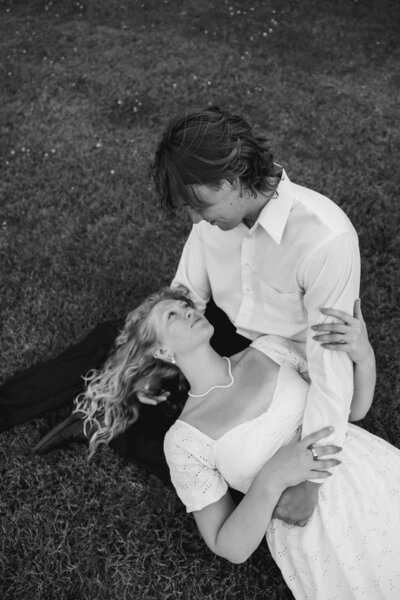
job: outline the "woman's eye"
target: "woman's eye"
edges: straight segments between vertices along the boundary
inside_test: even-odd
[[[170,319],[177,314],[176,313],[175,311],[170,311],[168,314],[168,319]]]

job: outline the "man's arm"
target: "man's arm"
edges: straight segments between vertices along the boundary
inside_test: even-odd
[[[192,229],[183,249],[176,273],[172,282],[171,286],[183,285],[190,290],[197,307],[199,310],[204,311],[207,303],[211,297],[211,290],[204,254],[204,249],[200,226],[198,225],[193,225]]]
[[[354,364],[354,392],[351,404],[350,421],[356,421],[365,417],[372,403],[376,381],[376,370],[374,350],[369,342],[367,329],[362,315],[360,299],[357,299],[354,305],[354,316],[344,312],[329,308],[324,308],[320,311],[335,318],[338,322],[331,324],[322,324],[312,326],[313,331],[319,333],[313,337],[321,343],[322,347],[328,350],[346,352]]]
[[[305,291],[304,300],[308,323],[307,342],[307,359],[311,382],[304,415],[302,433],[303,437],[325,426],[334,426],[334,432],[329,440],[340,446],[343,444],[353,393],[353,363],[345,352],[333,352],[322,348],[319,342],[313,339],[314,333],[310,325],[332,321],[332,318],[326,317],[319,310],[324,307],[331,307],[352,313],[354,302],[359,292],[360,268],[359,250],[356,235],[352,233],[345,233],[331,239],[313,252],[303,266],[302,280]],[[287,490],[282,495],[273,516],[289,523],[304,524],[311,515],[317,502],[319,483],[309,481]]]
[[[360,262],[357,238],[355,234],[349,232],[334,237],[315,251],[306,261],[303,269],[304,303],[307,314],[308,327],[306,352],[310,379],[311,381],[303,420],[302,437],[329,424],[335,428],[333,436],[336,444],[343,445],[353,393],[353,364],[347,353],[325,350],[315,338],[311,325],[336,321],[332,317],[324,315],[319,309],[326,307],[341,310],[352,314],[355,299],[359,296]]]

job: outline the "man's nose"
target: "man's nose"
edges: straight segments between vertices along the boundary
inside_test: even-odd
[[[203,219],[199,210],[191,207],[187,207],[188,212],[191,219],[194,224],[201,222]]]

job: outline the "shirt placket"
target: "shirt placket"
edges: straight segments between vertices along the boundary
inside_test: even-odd
[[[237,327],[251,329],[250,324],[251,317],[254,307],[254,287],[252,273],[252,260],[253,254],[252,250],[253,242],[253,236],[250,233],[243,238],[241,245],[241,256],[240,260],[241,264],[241,285],[242,299],[236,321]]]

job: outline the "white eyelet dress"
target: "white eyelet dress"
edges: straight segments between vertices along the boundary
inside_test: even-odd
[[[333,475],[320,486],[317,507],[305,528],[288,525],[274,518],[267,529],[266,538],[271,552],[296,600],[400,600],[400,451],[383,440],[354,425],[349,424],[343,451],[340,456],[342,464],[333,470]],[[196,428],[178,419],[166,434],[164,448],[173,484],[188,512],[199,510],[217,501],[226,493],[228,486],[246,493],[253,479],[264,463],[283,445],[299,437],[308,385],[297,371],[302,365],[290,355],[290,350],[283,343],[279,353],[266,335],[251,344],[281,364],[274,396],[267,411],[258,417],[233,428],[217,440],[213,440]]]

